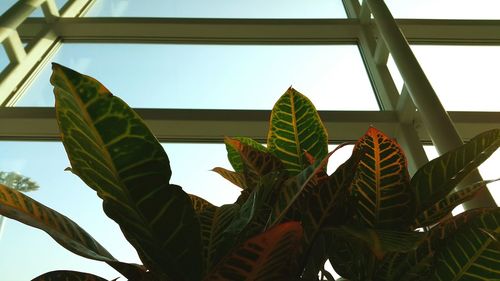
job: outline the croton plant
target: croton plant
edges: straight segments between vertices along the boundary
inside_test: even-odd
[[[489,182],[484,181],[453,191],[458,183],[493,153],[500,144],[500,129],[483,132],[465,144],[427,163],[410,178],[404,153],[396,141],[372,126],[355,144],[350,158],[331,174],[327,173],[328,158],[335,157],[335,151],[328,152],[327,133],[314,106],[304,95],[290,87],[272,109],[266,146],[244,136],[224,139],[233,171],[217,167],[215,171],[241,189],[241,194],[234,203],[216,206],[199,197],[185,193],[181,187],[170,182],[171,171],[167,154],[140,117],[119,98],[113,95],[95,79],[54,63],[51,82],[54,86],[57,118],[63,142],[71,164],[71,171],[82,179],[102,199],[104,212],[119,225],[124,235],[137,251],[143,265],[120,262],[73,221],[23,194],[0,184],[0,214],[43,230],[69,251],[87,258],[105,262],[130,280],[198,281],[231,280],[289,281],[294,280],[334,280],[334,276],[323,267],[328,260],[343,280],[361,281],[370,280],[500,280],[500,208],[469,210],[457,216],[450,216],[451,209],[470,199]],[[105,280],[90,273],[60,270],[46,273],[32,280]]]

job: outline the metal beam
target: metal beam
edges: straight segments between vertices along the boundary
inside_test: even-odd
[[[266,140],[268,130],[270,111],[258,110],[201,110],[179,109],[136,109],[159,140],[174,142],[210,142],[217,143],[223,141],[224,136],[245,136],[260,140]],[[0,108],[0,139],[5,140],[58,140],[59,136],[54,109],[50,108],[27,108],[23,107],[17,108]],[[391,135],[395,133],[398,118],[394,112],[361,111],[321,111],[320,115],[329,133],[329,142],[339,142],[356,140],[365,133],[369,126],[373,125]]]
[[[4,45],[10,61],[10,63],[5,69],[1,70],[0,77],[0,106],[12,106],[21,95],[43,66],[56,51],[60,45],[60,38],[52,29],[51,23],[58,21],[59,13],[54,4],[54,0],[24,0],[16,3],[0,17],[0,41]],[[22,36],[19,31],[20,27],[25,21],[28,16],[41,4],[44,12],[45,18],[38,20],[38,25],[37,32],[28,39],[31,45],[26,51],[21,42]],[[75,0],[67,3],[61,16],[66,17],[73,17],[79,15],[91,5],[96,0]]]
[[[194,19],[172,18],[63,18],[52,24],[57,34],[67,42],[132,43],[178,43],[231,44],[325,44],[357,42],[361,24],[358,20],[354,19]],[[413,44],[483,44],[500,45],[500,20],[440,20],[418,19],[402,19],[395,21],[407,40]],[[33,38],[47,23],[42,19],[28,19],[18,28],[22,39]],[[373,23],[369,23],[369,28],[375,30]]]
[[[420,117],[440,155],[445,153],[463,144],[463,142],[449,115],[445,110],[413,53],[406,39],[400,30],[386,5],[383,0],[365,0],[374,16],[374,20],[381,35],[394,59],[395,62],[402,76],[405,81],[405,85],[413,102],[420,113]],[[464,204],[465,209],[480,207],[492,207],[496,206],[495,202],[487,190],[478,194],[475,198]],[[461,183],[465,185],[482,180],[477,170]]]
[[[260,110],[212,110],[178,109],[136,109],[160,140],[176,142],[221,142],[224,136],[246,136],[261,140],[266,140],[270,111]],[[33,107],[8,107],[0,109],[0,140],[58,140],[59,136],[53,108]],[[372,125],[393,136],[398,135],[399,116],[396,111],[320,111],[320,115],[329,133],[329,142],[338,142],[356,140]],[[483,131],[500,126],[500,112],[448,112],[464,140],[468,140]],[[431,144],[431,140],[423,126],[417,125],[418,137],[422,143]],[[417,116],[416,125],[421,123]]]

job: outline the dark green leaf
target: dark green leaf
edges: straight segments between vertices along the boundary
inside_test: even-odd
[[[416,249],[418,244],[425,238],[426,234],[422,232],[401,231],[382,229],[375,229],[353,226],[346,226],[348,225],[337,228],[328,228],[323,231],[331,232],[348,240],[355,239],[362,241],[372,252],[378,259],[382,259],[388,252],[407,252]]]
[[[300,173],[286,181],[286,183],[280,188],[277,200],[273,208],[273,213],[271,219],[271,225],[275,225],[287,219],[295,218],[294,214],[301,211],[298,210],[304,207],[304,202],[307,198],[306,194],[310,193],[312,189],[316,188],[328,180],[327,175],[325,172],[325,167],[327,166],[329,157],[331,156],[333,152],[329,152],[324,158],[316,160],[314,164],[309,166]]]
[[[417,249],[407,253],[398,253],[386,259],[380,270],[378,275],[384,278],[375,280],[413,281],[420,280],[429,280],[429,275],[433,273],[436,253],[445,245],[447,240],[454,236],[459,231],[461,227],[469,222],[485,216],[498,216],[500,210],[498,209],[476,209],[465,212],[443,221],[431,229],[427,236],[417,248]]]
[[[442,246],[436,254],[436,260],[433,277],[430,280],[500,280],[500,208],[497,208],[495,211],[483,214],[461,225],[454,235],[445,240]]]
[[[98,276],[92,274],[80,272],[60,270],[61,271],[54,271],[48,272],[33,279],[32,281],[87,281],[107,281],[107,280]]]
[[[484,161],[497,149],[500,144],[500,129],[494,129],[480,134],[473,138],[466,144],[448,152],[429,162],[419,169],[411,180],[411,189],[415,195],[417,212],[419,214],[429,208],[444,197],[457,186],[457,184]]]
[[[345,223],[351,217],[348,213],[347,199],[348,189],[351,185],[361,154],[356,150],[347,161],[338,167],[336,171],[323,183],[310,189],[305,199],[306,203],[305,207],[299,209],[300,210],[304,231],[304,238],[307,244],[314,240],[317,235],[326,224],[332,226]]]
[[[228,159],[232,166],[236,173],[242,173],[243,171],[243,160],[240,155],[240,152],[231,145],[226,142],[226,149],[228,153]],[[231,138],[225,138],[225,140],[229,140],[231,139],[236,140],[257,150],[261,152],[267,152],[267,148],[261,144],[250,138],[244,137],[233,137]]]
[[[141,259],[147,267],[155,272],[164,273],[176,280],[199,280],[201,276],[201,241],[199,225],[188,195],[179,187],[169,183],[171,172],[168,158],[162,147],[138,115],[120,99],[113,96],[99,81],[54,63],[51,82],[54,86],[57,118],[61,132],[62,140],[71,163],[72,170],[102,198],[105,213],[119,224],[126,238],[137,250]]]
[[[205,271],[210,271],[215,264],[219,261],[221,254],[217,255],[217,250],[222,251],[225,236],[224,233],[236,216],[240,206],[236,204],[229,204],[219,207],[211,206],[205,209],[199,214],[201,229],[203,252],[203,262]]]
[[[242,172],[243,174],[246,187],[251,190],[260,182],[262,177],[272,172],[278,172],[283,170],[283,163],[277,158],[268,152],[262,151],[235,139],[226,138],[225,140],[226,146],[230,146],[239,153],[243,168]]]
[[[437,202],[432,206],[418,215],[413,225],[413,228],[418,228],[422,227],[429,226],[438,222],[446,216],[457,206],[468,200],[472,199],[478,192],[485,188],[487,184],[497,181],[498,179],[495,180],[481,181],[464,188],[456,192],[450,194]]]
[[[291,266],[296,254],[299,250],[302,230],[299,222],[288,222],[277,226],[244,242],[243,244],[237,247],[219,263],[215,269],[204,281],[233,281],[237,280],[244,281],[258,280],[263,281],[289,281],[293,279],[296,270]]]

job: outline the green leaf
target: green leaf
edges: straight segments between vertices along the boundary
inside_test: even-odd
[[[382,259],[388,252],[407,252],[417,248],[417,245],[425,238],[426,234],[422,232],[401,231],[382,229],[374,229],[370,228],[344,225],[338,228],[328,228],[323,231],[334,233],[348,240],[355,239],[362,241],[372,252],[378,259]]]
[[[238,173],[242,173],[243,171],[243,160],[240,155],[239,151],[233,147],[234,146],[226,142],[226,140],[236,140],[255,149],[256,150],[262,152],[267,152],[267,148],[253,139],[245,137],[233,137],[231,138],[225,138],[226,148],[228,155],[228,159],[234,170]]]
[[[48,272],[33,279],[32,281],[62,281],[60,280],[69,281],[107,281],[107,280],[98,276],[92,274],[74,271],[58,270],[59,271],[54,271]]]
[[[270,129],[268,134],[267,145],[269,151],[275,155],[284,163],[285,167],[292,175],[296,175],[310,164],[304,154],[305,150],[316,159],[323,159],[328,153],[327,146],[328,140],[326,131],[314,106],[309,99],[294,89],[290,87],[275,104],[271,114]]]
[[[273,212],[270,225],[275,225],[288,219],[293,219],[296,213],[300,212],[301,208],[303,210],[305,199],[307,199],[307,194],[311,192],[312,189],[316,188],[322,184],[328,179],[324,169],[328,163],[329,158],[333,152],[331,152],[323,158],[316,161],[313,165],[310,165],[300,173],[286,181],[279,191],[278,198],[273,208]]]
[[[471,221],[484,216],[488,216],[494,212],[497,217],[500,209],[474,209],[460,214],[443,221],[434,227],[428,232],[426,237],[415,250],[405,253],[397,253],[387,258],[384,262],[378,275],[380,278],[375,280],[389,280],[406,281],[429,280],[429,275],[433,273],[436,252],[445,245],[447,240],[454,236],[461,227]]]
[[[138,265],[122,263],[113,258],[111,254],[96,241],[84,230],[74,222],[65,216],[19,192],[15,190],[0,184],[0,214],[44,231],[62,246],[68,250],[76,254],[90,259],[107,262],[111,266],[129,278],[142,275],[145,271]]]
[[[406,159],[402,150],[396,142],[375,128],[370,127],[363,137],[359,140],[354,149],[357,150],[362,150],[366,153],[362,155],[353,180],[352,189],[353,202],[359,221],[363,224],[375,228],[394,228],[403,229],[408,227],[407,220],[413,210],[411,207],[411,194],[409,190],[409,178]]]
[[[202,213],[207,209],[211,209],[216,207],[215,206],[206,200],[202,198],[192,194],[189,194],[193,208],[195,212],[198,216]]]
[[[347,201],[348,189],[351,185],[354,175],[355,169],[359,162],[361,155],[360,151],[355,151],[347,161],[338,167],[336,171],[324,182],[314,188],[311,188],[306,196],[306,206],[300,209],[301,216],[304,230],[304,238],[307,244],[311,243],[325,225],[333,226],[345,223],[351,217],[348,213]]]
[[[445,240],[445,245],[437,252],[434,275],[428,280],[500,280],[500,208],[497,208],[495,211],[483,214],[463,224],[453,236]]]
[[[94,79],[54,63],[51,82],[54,86],[57,118],[61,132],[62,140],[70,160],[73,171],[103,199],[103,206],[105,213],[119,224],[126,238],[137,250],[141,259],[150,270],[168,275],[172,280],[200,280],[202,268],[201,257],[201,240],[198,222],[189,197],[180,187],[170,184],[171,171],[168,158],[162,147],[138,115],[120,99],[112,95],[104,86]]]
[[[442,155],[426,164],[419,169],[411,180],[411,188],[415,196],[416,202],[417,214],[429,208],[448,194],[463,179],[483,162],[497,149],[500,144],[500,129],[493,129],[480,134],[473,138],[467,143]]]
[[[347,239],[339,235],[335,235],[330,238],[334,241],[329,248],[329,259],[335,271],[341,276],[353,281],[359,281],[372,280],[375,267],[376,259],[366,244],[359,240]]]
[[[236,204],[229,204],[219,207],[211,206],[199,214],[200,219],[203,250],[203,259],[205,271],[210,271],[217,262],[218,264],[221,254],[216,251],[221,251],[224,246],[225,232],[226,230],[235,218],[239,210],[240,206]]]
[[[234,172],[220,167],[216,167],[211,170],[217,173],[235,185],[245,190],[246,186],[243,174],[240,172]]]
[[[267,281],[285,281],[294,280],[293,276],[296,272],[292,265],[296,254],[299,249],[302,232],[300,223],[296,222],[288,222],[277,226],[244,242],[243,244],[237,247],[219,263],[213,272],[204,280],[209,281],[213,280],[222,281],[226,280],[231,281],[237,280],[244,281],[256,280]]]
[[[261,178],[270,173],[283,170],[283,165],[280,160],[268,152],[262,151],[235,139],[226,138],[225,140],[226,146],[230,146],[239,153],[243,166],[242,172],[244,177],[246,187],[250,189],[250,191],[260,182]]]
[[[487,184],[497,181],[498,179],[493,180],[481,181],[465,187],[458,191],[450,194],[444,198],[440,200],[426,210],[419,214],[415,220],[412,228],[418,228],[428,226],[434,224],[438,222],[445,217],[457,206],[468,200],[472,199],[479,191],[486,187]]]

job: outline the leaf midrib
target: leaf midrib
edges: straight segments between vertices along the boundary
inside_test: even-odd
[[[159,244],[159,242],[156,238],[156,236],[152,230],[152,227],[143,215],[143,214],[137,211],[138,207],[132,199],[128,191],[128,190],[120,178],[110,154],[107,149],[102,149],[104,153],[103,155],[105,159],[108,163],[115,178],[122,188],[122,192],[125,196],[127,200],[134,208],[129,208],[135,212],[138,218],[140,218],[144,225],[148,227],[148,231],[156,244]],[[62,69],[59,67],[58,71],[63,78],[66,84],[73,90],[69,94],[74,97],[80,108],[86,109],[79,112],[81,114],[94,135],[101,146],[102,147],[106,147],[106,146],[97,129],[94,125],[93,121],[89,114],[87,108],[84,103],[81,99],[76,93],[77,93],[76,89],[73,85],[68,79],[66,75]],[[57,87],[61,90],[64,91],[61,87]]]
[[[290,103],[292,119],[292,125],[294,133],[294,137],[296,146],[296,153],[298,162],[297,164],[301,167],[302,167],[301,154],[301,143],[299,142],[298,135],[297,121],[296,114],[295,106],[294,93],[292,90],[289,94],[290,98]]]
[[[461,271],[459,272],[458,273],[452,281],[458,281],[467,271],[471,266],[475,264],[475,262],[489,246],[493,241],[494,240],[489,237],[488,236],[486,243],[483,244],[479,249],[475,251],[474,255],[470,258],[468,260],[464,266],[463,266]]]

